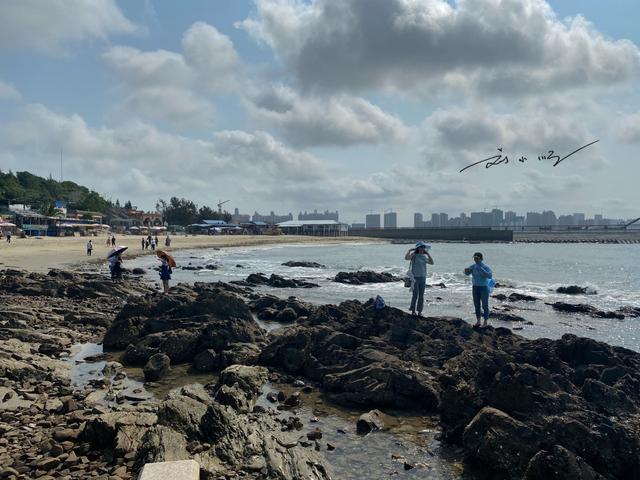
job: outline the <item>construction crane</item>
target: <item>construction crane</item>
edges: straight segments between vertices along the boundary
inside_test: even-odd
[[[219,213],[222,214],[222,205],[223,205],[229,202],[231,200],[227,200],[223,201],[219,201],[218,205],[217,203]]]

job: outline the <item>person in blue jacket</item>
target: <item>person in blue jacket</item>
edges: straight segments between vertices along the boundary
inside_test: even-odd
[[[163,257],[159,257],[161,264],[159,270],[160,278],[163,285],[163,289],[165,294],[169,292],[169,281],[171,278],[172,270],[166,259]]]
[[[473,300],[477,322],[473,328],[481,327],[481,317],[485,318],[482,327],[486,327],[489,315],[488,301],[491,288],[494,283],[492,279],[493,276],[492,271],[483,261],[483,255],[479,252],[475,252],[473,258],[475,263],[464,269],[464,275],[472,275],[472,288]],[[481,311],[481,304],[482,306],[482,314]]]

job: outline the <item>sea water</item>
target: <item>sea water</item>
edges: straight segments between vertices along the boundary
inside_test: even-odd
[[[519,292],[540,298],[535,302],[500,302],[491,298],[490,306],[509,305],[515,308],[513,313],[526,319],[526,323],[491,321],[494,326],[515,327],[521,335],[531,338],[545,337],[558,338],[568,332],[640,351],[640,318],[608,319],[556,312],[547,303],[559,301],[570,303],[585,303],[606,311],[626,306],[640,307],[640,246],[609,244],[544,244],[502,243],[480,244],[458,243],[434,243],[430,252],[435,264],[428,267],[427,285],[445,283],[446,288],[435,287],[426,289],[425,315],[452,315],[475,323],[471,294],[470,278],[463,274],[463,269],[473,263],[473,252],[481,251],[486,262],[493,270],[496,281],[505,287],[495,289],[493,294]],[[358,285],[348,285],[332,282],[333,277],[340,271],[369,270],[403,276],[410,263],[403,258],[411,244],[365,243],[287,245],[218,249],[181,250],[173,253],[179,267],[173,270],[172,283],[201,281],[205,282],[243,280],[251,273],[277,274],[289,278],[301,279],[319,284],[320,288],[302,289],[278,289],[260,286],[261,291],[284,297],[293,296],[318,304],[329,303],[336,304],[348,299],[366,300],[380,294],[388,305],[407,310],[410,300],[410,291],[400,282]],[[148,268],[148,279],[158,281],[158,274],[153,269],[159,262],[152,256],[143,256],[129,261],[127,266]],[[577,285],[587,287],[587,295],[568,295],[555,293],[558,286]],[[290,260],[322,263],[326,268],[287,267],[281,264]],[[217,265],[215,270],[181,270],[181,266],[196,266]]]

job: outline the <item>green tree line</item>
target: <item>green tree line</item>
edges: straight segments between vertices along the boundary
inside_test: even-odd
[[[0,206],[5,207],[10,203],[23,203],[28,204],[46,214],[53,214],[55,209],[54,204],[55,200],[64,200],[68,208],[104,213],[111,203],[96,192],[70,181],[59,182],[50,178],[46,179],[27,172],[7,173],[0,171]]]
[[[172,197],[167,201],[159,199],[156,205],[157,211],[162,214],[164,221],[171,225],[177,225],[186,226],[192,224],[201,222],[204,220],[223,220],[226,222],[231,222],[231,214],[226,211],[221,213],[205,205],[199,207],[192,201],[184,198]]]

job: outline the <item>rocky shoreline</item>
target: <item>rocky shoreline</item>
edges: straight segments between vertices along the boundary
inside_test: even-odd
[[[302,423],[295,414],[306,391],[319,390],[331,402],[349,407],[414,412],[437,418],[443,441],[463,449],[468,474],[489,478],[522,479],[585,478],[640,479],[640,353],[567,334],[560,339],[525,339],[504,328],[475,330],[462,319],[447,317],[416,318],[394,308],[376,309],[371,302],[348,301],[337,305],[312,305],[292,297],[285,299],[256,293],[250,286],[219,283],[179,285],[164,297],[134,279],[114,284],[98,276],[53,271],[46,275],[7,270],[0,272],[3,306],[0,318],[0,478],[76,478],[133,479],[145,462],[193,458],[200,463],[202,478],[307,479],[333,479],[325,454],[333,446],[322,442],[322,430]],[[69,377],[71,345],[92,341],[103,342],[105,349],[123,350],[124,365],[143,366],[158,379],[176,364],[190,363],[194,371],[211,372],[211,383],[175,388],[165,400],[149,399],[139,392],[126,393],[126,376],[119,365],[109,362],[101,380],[82,387],[73,386]],[[267,382],[291,382],[293,393],[267,395],[270,405],[255,405]],[[255,319],[275,321],[290,326],[267,333]],[[376,436],[379,414],[372,411],[362,422]],[[510,301],[532,301],[536,299],[513,297]]]

